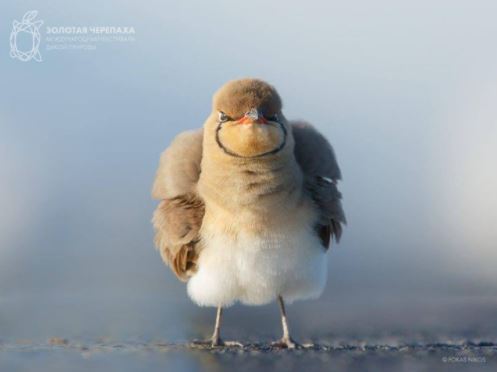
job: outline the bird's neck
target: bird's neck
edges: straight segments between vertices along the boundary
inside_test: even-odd
[[[217,209],[234,214],[245,212],[253,214],[271,216],[273,211],[281,211],[290,208],[301,200],[303,188],[303,178],[302,173],[292,152],[270,157],[258,159],[247,159],[203,156],[202,165],[202,170],[198,186],[198,192],[205,202],[207,208]]]

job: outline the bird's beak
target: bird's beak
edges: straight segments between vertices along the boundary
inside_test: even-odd
[[[238,122],[240,124],[267,124],[268,122],[259,112],[256,108],[253,108],[245,114]]]

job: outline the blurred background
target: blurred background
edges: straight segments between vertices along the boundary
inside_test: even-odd
[[[210,111],[212,93],[227,80],[248,76],[263,78],[277,87],[284,101],[284,112],[288,118],[309,120],[333,143],[343,174],[342,190],[348,222],[342,242],[329,252],[329,283],[321,300],[297,303],[288,308],[291,327],[299,340],[417,340],[453,338],[497,338],[497,108],[497,4],[493,1],[349,1],[249,1],[236,3],[228,1],[148,2],[88,0],[81,4],[58,1],[3,1],[0,5],[0,317],[1,340],[44,340],[53,336],[83,339],[107,338],[180,341],[210,336],[215,310],[195,306],[187,297],[185,284],[178,282],[154,249],[150,219],[156,203],[149,195],[160,153],[180,131],[200,127]],[[136,31],[134,42],[98,44],[97,50],[46,50],[46,26],[83,26],[132,26]],[[280,336],[278,309],[276,304],[260,307],[235,306],[224,313],[226,339],[269,340]],[[43,62],[11,60],[8,41],[14,19],[20,20],[27,10],[38,10],[38,19],[43,19],[41,49]]]

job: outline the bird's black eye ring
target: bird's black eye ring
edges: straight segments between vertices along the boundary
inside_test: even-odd
[[[228,115],[221,111],[219,111],[218,114],[218,120],[220,123],[225,122],[231,120],[231,119]]]

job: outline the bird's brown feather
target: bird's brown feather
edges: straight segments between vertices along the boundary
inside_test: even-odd
[[[152,190],[152,197],[160,200],[190,193],[195,193],[195,189],[199,178],[202,155],[203,130],[199,129],[192,131],[186,131],[181,133],[174,139],[170,145],[161,155],[159,164]]]
[[[329,248],[332,238],[339,242],[342,232],[342,224],[347,223],[341,203],[341,194],[338,190],[336,184],[341,177],[341,173],[332,148],[328,141],[317,131],[309,124],[302,122],[292,122],[292,130],[295,141],[295,157],[304,174],[304,181],[306,190],[314,201],[319,212],[319,220],[315,228],[317,233],[321,240],[323,247]]]
[[[173,271],[180,280],[186,281],[197,270],[197,261],[200,249],[199,231],[204,215],[204,203],[196,192],[196,187],[200,173],[200,166],[202,155],[203,130],[184,132],[177,136],[161,157],[152,192],[153,197],[161,200],[154,213],[152,221],[155,229],[155,244],[160,253],[163,260]]]
[[[202,222],[205,210],[203,201],[194,194],[186,194],[171,198],[162,200],[154,212],[153,223],[155,230],[155,243],[160,252],[165,263],[170,266],[173,271],[179,279],[185,281],[197,271],[197,261],[200,250],[200,241],[199,232]]]

